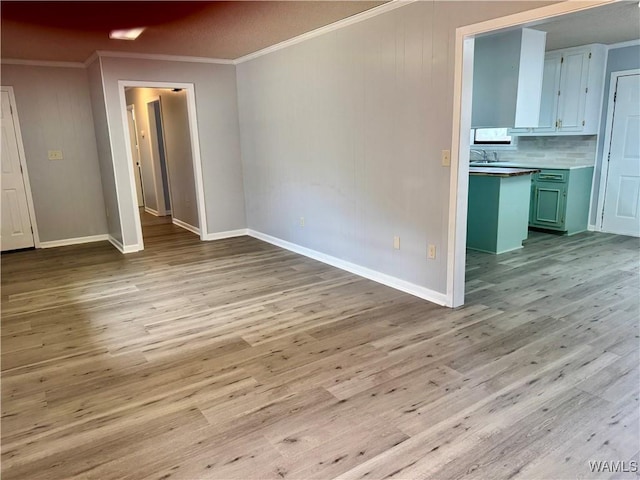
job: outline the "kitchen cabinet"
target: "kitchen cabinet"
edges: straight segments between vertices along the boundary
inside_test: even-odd
[[[546,32],[526,28],[475,38],[474,50],[472,113],[472,128],[504,128],[537,126],[539,122],[540,103],[543,77],[543,68],[545,56]]]
[[[545,55],[538,127],[510,129],[510,133],[517,136],[536,135],[597,135],[604,80],[606,57],[606,46],[598,44],[584,46],[549,52]]]
[[[593,166],[573,169],[545,169],[532,176],[529,222],[530,227],[552,230],[571,235],[587,230],[593,171]]]

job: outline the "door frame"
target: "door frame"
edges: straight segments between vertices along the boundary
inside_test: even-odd
[[[634,75],[640,75],[640,69],[631,69],[629,70],[615,71],[611,73],[607,109],[604,140],[603,145],[600,178],[600,183],[598,193],[598,201],[596,215],[596,231],[603,232],[604,211],[604,207],[606,192],[606,188],[610,164],[607,160],[606,167],[604,160],[609,155],[615,109],[614,97],[617,90],[617,82],[620,77]]]
[[[457,28],[455,36],[452,139],[451,144],[450,186],[449,191],[447,239],[447,274],[446,297],[447,305],[454,308],[464,304],[466,255],[466,234],[470,145],[471,115],[473,80],[474,38],[479,35],[486,34],[505,29],[527,26],[535,27],[536,22],[555,17],[587,10],[613,3],[618,0],[594,0],[590,2],[563,2]]]
[[[137,136],[137,122],[135,116],[135,105],[130,103],[127,107],[127,112],[131,112],[132,117],[132,121],[134,125],[136,130],[135,134],[136,142],[136,148],[137,150],[136,155],[137,159],[136,164],[138,171],[137,173],[140,179],[140,184],[141,188],[143,209],[145,205],[144,192],[144,186],[143,179],[141,171],[141,166],[140,153],[139,142]],[[134,175],[136,173],[134,167]]]
[[[166,151],[167,153],[164,129],[164,122],[161,97],[158,95],[145,100],[145,112],[147,116],[147,125],[150,125],[149,109],[149,105],[158,102],[161,122],[159,126],[156,123],[156,131],[154,132],[149,128],[147,137],[149,145],[149,153],[152,160],[152,170],[154,177],[154,187],[156,195],[156,202],[157,210],[154,214],[149,208],[148,212],[156,216],[163,216],[172,215],[173,201],[167,156]],[[157,136],[157,131],[159,127],[162,131],[162,146],[165,154],[164,157],[167,181],[167,185],[165,186],[162,176],[162,166],[160,158],[155,158],[153,146],[153,140],[152,135]],[[159,193],[158,189],[156,165],[160,170],[161,191]],[[164,190],[166,188],[169,198],[170,208],[167,208]],[[160,208],[160,193],[162,197],[162,208]],[[159,142],[159,138],[154,139]]]
[[[33,235],[34,245],[35,248],[41,248],[38,229],[36,220],[34,204],[31,189],[29,176],[26,161],[26,157],[23,143],[17,106],[13,86],[0,86],[0,91],[8,92],[10,104],[12,111],[12,117],[18,150],[19,161],[22,169],[22,176],[26,197]]]
[[[200,234],[200,239],[205,242],[208,232],[202,168],[195,96],[195,83],[118,80],[118,89],[120,100],[121,119],[125,130],[125,137],[129,134],[127,117],[125,87],[155,88],[181,88],[187,92],[187,106],[192,154]],[[133,211],[138,212],[137,197],[133,168],[133,161],[130,145],[126,149],[128,165],[129,182],[131,190]],[[134,215],[137,236],[138,250],[144,250],[144,245],[140,215]]]

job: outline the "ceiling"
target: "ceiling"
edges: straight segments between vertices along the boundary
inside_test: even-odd
[[[1,16],[1,58],[31,60],[83,62],[96,50],[235,59],[385,3],[385,1],[341,1],[261,1],[49,1],[2,1]],[[547,31],[547,50],[563,48],[591,43],[611,44],[640,38],[640,10],[637,1],[624,1],[532,25],[536,29]],[[148,27],[136,41],[110,40],[108,36],[109,30],[131,28],[141,26]]]
[[[107,2],[85,1],[46,2],[30,1],[2,1],[1,16],[1,58],[33,60],[83,62],[97,50],[234,59],[380,5],[386,1],[264,1],[118,1]],[[136,41],[112,40],[107,37],[110,30],[140,27],[148,27]]]
[[[546,50],[552,50],[594,43],[611,44],[640,39],[640,9],[638,5],[638,0],[634,1],[624,1],[560,17],[556,19],[542,24],[534,25],[533,28],[547,32]]]

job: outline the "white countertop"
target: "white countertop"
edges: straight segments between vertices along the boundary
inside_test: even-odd
[[[503,167],[526,168],[549,169],[569,170],[587,168],[593,168],[593,165],[578,165],[568,164],[566,165],[554,163],[530,163],[519,161],[509,161],[507,162],[498,162],[482,163],[470,162],[470,166],[477,167]]]

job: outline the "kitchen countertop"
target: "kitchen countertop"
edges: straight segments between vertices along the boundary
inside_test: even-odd
[[[504,167],[523,168],[548,169],[570,170],[586,168],[593,168],[593,165],[566,165],[549,163],[545,164],[539,163],[528,163],[520,161],[497,162],[481,163],[473,161],[469,163],[471,168],[477,167],[482,168]]]
[[[502,177],[509,177],[527,175],[542,171],[540,169],[526,168],[518,168],[495,166],[488,167],[488,166],[477,167],[471,166],[469,169],[469,174],[472,175],[497,176]]]

